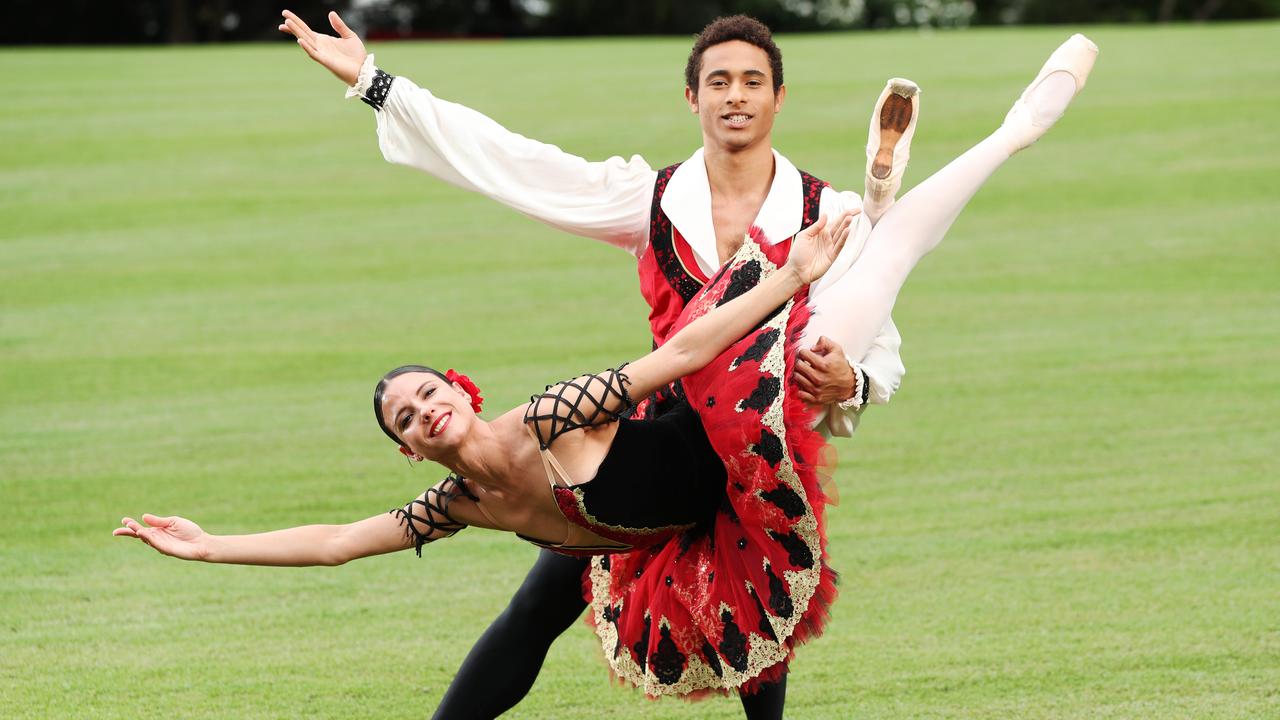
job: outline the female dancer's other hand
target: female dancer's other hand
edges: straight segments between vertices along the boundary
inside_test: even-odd
[[[833,263],[851,232],[854,217],[862,211],[859,210],[845,211],[833,221],[828,222],[825,214],[820,216],[816,222],[795,236],[786,265],[796,274],[801,283],[809,284],[821,277]]]
[[[123,526],[112,531],[114,536],[124,536],[137,538],[162,554],[187,560],[204,560],[208,554],[207,536],[201,528],[192,521],[176,516],[163,518],[148,514],[143,514],[147,527],[128,517],[123,518],[121,522]]]
[[[356,83],[359,71],[367,55],[363,43],[358,37],[342,20],[336,12],[330,12],[328,18],[338,37],[320,34],[313,31],[295,14],[287,9],[281,13],[285,19],[284,23],[278,26],[280,30],[296,37],[298,43],[312,59],[328,69],[343,82],[350,86]]]

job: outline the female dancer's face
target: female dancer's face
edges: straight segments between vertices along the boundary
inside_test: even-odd
[[[770,138],[775,114],[780,111],[785,95],[785,85],[775,93],[768,54],[760,48],[740,40],[733,40],[708,47],[702,56],[697,94],[686,88],[686,98],[692,111],[698,115],[706,146],[732,152],[746,149]]]
[[[475,417],[469,397],[461,387],[429,373],[411,372],[395,377],[387,384],[383,397],[383,417],[388,427],[396,433],[412,451],[426,458],[439,458],[445,449],[456,446]]]

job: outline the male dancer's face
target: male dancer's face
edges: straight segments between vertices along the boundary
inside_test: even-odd
[[[699,116],[705,148],[738,153],[762,143],[769,145],[775,115],[780,111],[785,95],[785,86],[774,92],[768,55],[762,49],[743,41],[735,40],[708,47],[702,56],[697,92],[686,87],[686,98],[693,113]]]

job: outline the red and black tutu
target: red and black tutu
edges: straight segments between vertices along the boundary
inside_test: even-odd
[[[793,371],[797,343],[810,315],[805,289],[702,370],[682,379],[685,398],[700,419],[708,440],[727,471],[725,490],[712,519],[667,535],[665,541],[628,552],[592,558],[584,582],[592,623],[614,674],[651,695],[691,695],[753,689],[754,685],[780,678],[797,645],[820,634],[835,594],[836,574],[827,563],[824,521],[825,498],[815,469],[825,440],[811,428],[812,411],[795,396],[787,381]],[[685,308],[674,328],[678,330],[715,307],[741,295],[785,262],[790,242],[770,246],[755,227],[749,240]]]

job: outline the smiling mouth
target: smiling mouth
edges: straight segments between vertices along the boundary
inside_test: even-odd
[[[752,116],[744,113],[732,113],[721,116],[722,118],[730,128],[738,129],[746,127],[752,118]]]
[[[433,423],[429,431],[429,437],[436,437],[445,430],[451,418],[452,412],[446,412]]]

